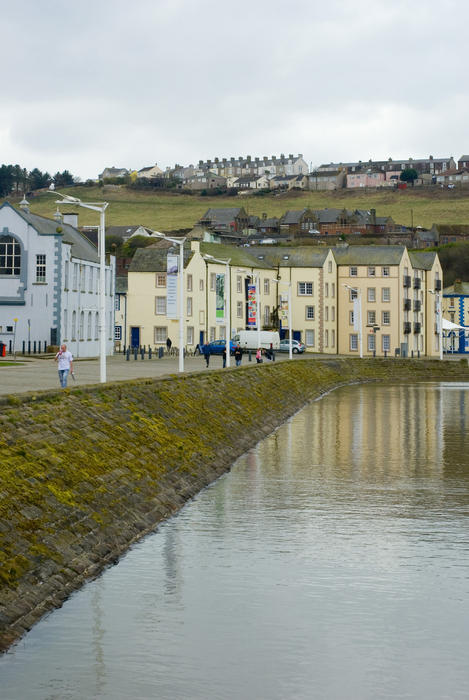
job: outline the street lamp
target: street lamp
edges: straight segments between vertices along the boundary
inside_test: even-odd
[[[169,237],[160,232],[147,228],[152,234],[160,238],[168,241],[175,245],[179,245],[178,287],[179,285],[179,310],[178,314],[179,322],[179,372],[184,372],[184,282],[183,278],[184,268],[184,244],[187,238],[176,239]]]
[[[100,298],[99,313],[100,335],[100,383],[106,383],[106,324],[105,301],[105,211],[108,206],[108,202],[94,203],[88,203],[82,202],[79,198],[57,192],[52,192],[63,199],[55,201],[58,204],[67,204],[79,206],[83,208],[92,210],[100,213],[100,220],[98,242],[98,252],[100,259],[100,281],[99,290]]]
[[[436,308],[437,322],[437,326],[439,337],[439,359],[443,361],[443,326],[441,296],[438,291],[431,290],[427,290],[428,292],[436,297]]]
[[[203,258],[211,262],[225,265],[226,271],[225,275],[226,277],[226,281],[224,288],[226,297],[225,302],[226,337],[226,367],[230,367],[230,354],[231,346],[230,348],[231,332],[231,292],[230,269],[231,258],[227,260],[220,260],[211,255],[205,254]]]
[[[358,331],[359,341],[359,348],[360,358],[363,358],[363,352],[362,329],[362,302],[361,291],[359,288],[355,288],[347,284],[343,284],[342,286],[355,293],[356,293],[356,297],[354,298],[354,302],[358,300],[358,304],[354,305],[354,329]]]
[[[260,348],[261,346],[260,316],[260,311],[259,288],[259,273],[249,273],[245,270],[241,269],[238,269],[239,272],[246,273],[248,277],[254,280],[255,300],[256,304],[256,317],[257,339],[257,347]]]
[[[292,312],[291,295],[292,285],[290,280],[288,282],[276,279],[272,279],[273,282],[279,285],[282,284],[286,284],[288,288],[288,313],[289,335],[289,357],[290,361],[293,357],[292,340],[292,331],[293,333],[292,324]]]

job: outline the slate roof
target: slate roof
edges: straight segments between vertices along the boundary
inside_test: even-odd
[[[128,290],[128,277],[124,277],[120,276],[116,277],[115,284],[115,292],[121,294],[126,294]]]
[[[426,270],[431,270],[435,261],[436,256],[436,252],[413,251],[409,251],[409,256],[413,267],[416,268]]]
[[[288,210],[283,216],[280,220],[282,224],[296,224],[300,222],[303,216],[308,210],[305,208],[301,210]]]
[[[353,245],[345,247],[333,247],[331,249],[338,265],[399,265],[405,250],[405,246],[388,246],[384,245],[368,246]]]
[[[255,256],[259,261],[267,264],[272,267],[322,267],[326,259],[329,252],[329,248],[322,248],[318,249],[311,246],[280,247],[252,246],[250,250],[251,255]],[[258,256],[263,256],[260,261]]]
[[[443,295],[451,295],[455,294],[464,295],[469,295],[469,282],[456,281],[453,285],[446,287],[443,291]]]
[[[140,228],[140,225],[129,225],[127,226],[110,226],[106,227],[106,236],[117,236],[121,238],[128,238],[133,235],[138,228]]]
[[[235,208],[211,208],[207,210],[200,220],[203,221],[210,221],[217,224],[229,224],[235,220],[242,210],[239,206]]]
[[[222,260],[231,259],[231,266],[254,267],[269,269],[271,266],[269,262],[260,260],[252,253],[252,248],[237,247],[229,245],[214,243],[210,243],[200,242],[200,251],[202,255],[211,255]]]
[[[15,212],[25,220],[36,230],[39,235],[58,235],[57,228],[61,227],[62,242],[71,244],[72,248],[71,252],[73,257],[93,262],[99,262],[97,249],[89,239],[77,229],[70,225],[65,223],[60,223],[53,219],[50,219],[14,208],[6,201],[0,208],[4,206],[8,206],[15,210]]]
[[[171,246],[166,247],[152,247],[140,248],[136,250],[129,268],[129,272],[166,272],[167,268],[167,255],[168,251]],[[184,246],[184,265],[185,269],[193,256],[189,244]],[[179,246],[173,246],[175,253],[179,254]]]

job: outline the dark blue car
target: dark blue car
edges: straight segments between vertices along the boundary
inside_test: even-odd
[[[208,346],[211,354],[216,355],[222,355],[224,350],[226,347],[226,340],[216,340],[209,343]],[[234,355],[234,351],[236,347],[236,343],[230,340],[230,355]]]

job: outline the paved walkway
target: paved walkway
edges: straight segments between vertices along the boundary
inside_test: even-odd
[[[0,394],[14,394],[34,390],[59,389],[57,365],[52,358],[24,358],[18,357],[16,366],[0,366]],[[155,377],[178,373],[178,365],[179,361],[177,357],[149,358],[126,361],[122,355],[107,357],[107,381],[113,381],[149,377]],[[69,374],[68,387],[99,383],[100,379],[99,359],[79,360],[74,361],[75,383]],[[204,356],[185,357],[184,370],[189,372],[206,370]],[[211,356],[209,370],[222,369],[222,356]],[[276,361],[288,360],[288,354],[276,353]],[[243,365],[250,364],[255,364],[254,354],[253,361],[249,363],[247,355],[243,357]],[[14,360],[8,356],[4,359],[10,363]],[[234,367],[234,357],[230,362]]]

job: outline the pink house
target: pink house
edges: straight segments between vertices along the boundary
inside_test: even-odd
[[[358,173],[353,173],[347,174],[347,188],[379,187],[384,185],[385,179],[385,173],[381,172],[360,172]]]

